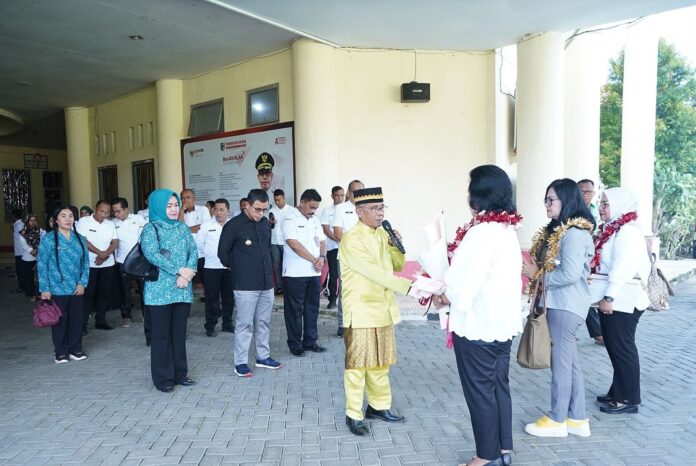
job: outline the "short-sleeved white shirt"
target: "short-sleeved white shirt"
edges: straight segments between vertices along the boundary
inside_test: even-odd
[[[359,220],[356,211],[356,207],[351,201],[347,201],[340,204],[335,207],[335,212],[332,227],[338,227],[342,228],[342,233],[344,234],[351,228],[356,225]]]
[[[282,232],[281,227],[284,219],[288,217],[288,215],[294,212],[298,212],[296,208],[287,204],[280,210],[275,204],[269,212],[273,214],[275,221],[275,225],[271,232],[271,244],[280,246],[284,245],[284,241]]]
[[[187,226],[190,227],[198,225],[202,225],[203,223],[211,218],[210,213],[207,207],[196,205],[194,210],[184,213],[184,221]],[[198,247],[198,257],[200,258],[204,257],[202,250]],[[197,233],[192,233],[195,242]]]
[[[293,239],[299,241],[309,253],[316,257],[320,256],[320,243],[326,239],[319,221],[314,217],[308,219],[297,210],[295,209],[290,215],[286,216],[282,224],[282,229],[284,240]],[[283,270],[282,275],[289,277],[303,277],[320,276],[320,272],[315,270],[313,263],[295,253],[287,243],[284,245],[283,266]]]
[[[107,249],[113,239],[118,239],[116,232],[115,225],[113,221],[107,219],[100,223],[96,221],[93,214],[82,218],[77,222],[76,227],[77,231],[82,235],[93,245],[97,248],[103,251]],[[96,265],[95,261],[98,256],[90,251],[89,254],[90,268],[103,268],[115,265],[113,254],[100,265]]]
[[[224,224],[220,225],[214,217],[202,224],[195,240],[197,244],[198,249],[204,251],[205,263],[204,268],[209,269],[222,269],[226,268],[222,264],[217,254],[220,237]],[[225,223],[229,220],[228,218]]]
[[[23,255],[21,244],[20,246],[21,236],[20,232],[24,229],[24,223],[20,218],[14,222],[13,227],[13,233],[14,255],[19,256]]]
[[[333,204],[323,209],[321,217],[321,226],[326,225],[332,229],[337,205]],[[332,239],[327,237],[327,252],[338,248],[339,244]]]
[[[113,221],[115,226],[117,236],[119,241],[118,246],[115,252],[116,263],[123,264],[127,255],[138,242],[144,225],[147,223],[140,215],[130,213],[125,221],[121,221],[115,217]]]
[[[137,215],[141,216],[147,223],[149,220],[149,210],[150,209],[146,208],[138,211],[137,214]]]

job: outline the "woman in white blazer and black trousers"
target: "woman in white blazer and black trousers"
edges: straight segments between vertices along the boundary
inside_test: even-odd
[[[614,372],[611,386],[607,394],[598,396],[597,400],[602,403],[600,410],[606,413],[637,413],[640,402],[640,369],[638,352],[635,342],[635,334],[638,321],[649,304],[649,299],[645,289],[651,266],[643,233],[637,222],[638,203],[634,194],[623,188],[610,188],[603,193],[599,207],[600,218],[604,222],[595,241],[595,256],[592,263],[596,273],[592,275],[591,286],[593,302],[598,302],[600,321],[606,347]]]

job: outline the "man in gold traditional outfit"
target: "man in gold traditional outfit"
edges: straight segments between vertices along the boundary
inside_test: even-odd
[[[403,421],[404,417],[391,412],[391,393],[388,373],[390,365],[396,364],[396,349],[393,325],[401,321],[395,291],[408,294],[412,282],[393,273],[402,269],[405,257],[389,240],[387,232],[381,227],[385,209],[381,188],[367,188],[354,191],[355,206],[360,221],[341,238],[339,252],[342,282],[344,339],[346,347],[344,381],[346,401],[346,423],[354,435],[366,435],[371,431],[363,421],[363,394],[366,388],[368,404],[365,416],[391,422]]]

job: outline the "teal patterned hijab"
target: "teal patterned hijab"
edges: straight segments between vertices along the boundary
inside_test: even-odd
[[[159,189],[154,191],[150,194],[148,199],[149,219],[151,222],[160,221],[170,224],[174,224],[179,222],[178,219],[169,219],[166,214],[166,206],[172,196],[175,196],[180,206],[181,206],[181,201],[178,194],[168,189]]]

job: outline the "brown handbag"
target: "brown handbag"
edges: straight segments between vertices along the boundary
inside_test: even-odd
[[[551,339],[547,321],[546,296],[546,292],[544,284],[545,275],[542,275],[537,282],[534,291],[528,300],[530,311],[520,341],[517,354],[517,361],[520,366],[530,369],[545,369],[550,367],[551,359]],[[540,287],[542,291],[544,299],[543,307],[539,308],[537,305]]]

